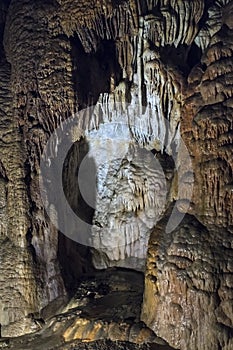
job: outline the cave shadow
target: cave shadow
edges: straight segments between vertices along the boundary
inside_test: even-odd
[[[96,49],[91,52],[86,52],[77,34],[71,38],[71,45],[72,49],[71,52],[73,68],[72,72],[74,89],[76,93],[76,98],[80,109],[96,104],[101,93],[109,93],[112,86],[116,87],[123,77],[122,69],[118,61],[116,43],[112,40],[100,40]]]
[[[73,84],[77,103],[80,109],[96,104],[101,93],[110,92],[112,85],[116,86],[123,76],[122,69],[117,59],[117,52],[116,43],[112,40],[101,40],[98,44],[97,48],[91,52],[86,52],[77,34],[70,39],[72,49],[71,53],[73,68],[72,74],[73,78]],[[78,217],[85,223],[92,225],[95,209],[87,203],[80,190],[78,180],[80,166],[89,151],[89,147],[87,139],[84,138],[74,143],[67,155],[63,168],[63,187],[66,198],[71,208]],[[58,243],[58,258],[65,287],[68,293],[74,292],[82,276],[89,273],[96,271],[92,262],[92,255],[90,247],[83,245],[59,232]],[[91,194],[93,198],[88,198],[88,202],[95,203],[96,190],[93,186],[96,182],[96,173],[97,171],[94,158],[89,158],[87,182],[82,184],[85,193]],[[82,234],[82,227],[77,227],[78,234]],[[63,218],[65,213],[59,213]]]
[[[84,224],[90,225],[90,231],[95,210],[94,208],[96,200],[96,177],[97,170],[95,162],[92,157],[87,157],[89,150],[89,146],[86,138],[82,138],[82,139],[74,143],[68,153],[63,166],[63,177],[62,175],[64,193],[70,206],[73,211]],[[91,248],[78,242],[78,238],[73,240],[59,231],[58,242],[58,258],[64,283],[68,294],[73,294],[79,283],[82,276],[95,270],[92,263],[92,259]],[[86,160],[86,167],[85,169],[87,173],[81,184],[83,188],[80,190],[80,182],[79,175],[81,165],[84,159]],[[79,227],[74,227],[77,233],[76,237],[82,236],[82,225]],[[88,193],[88,202],[92,204],[92,206],[88,204],[82,194]]]

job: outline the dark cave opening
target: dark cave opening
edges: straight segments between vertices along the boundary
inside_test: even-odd
[[[96,170],[94,161],[90,158],[84,158],[88,155],[89,148],[88,143],[84,137],[80,141],[73,144],[66,157],[63,167],[63,187],[66,198],[70,206],[77,216],[85,223],[91,226],[94,213],[94,208],[87,203],[80,190],[79,177],[79,169],[81,164],[84,159],[88,159],[88,166],[89,172],[86,176],[82,185],[85,187],[84,192],[88,194],[88,198],[93,204],[95,201],[95,184]],[[91,272],[94,270],[92,263],[90,248],[82,244],[76,240],[72,240],[62,233],[60,231],[58,242],[58,258],[61,268],[61,272],[67,292],[71,294],[76,290],[78,282],[81,276]],[[77,238],[79,236],[81,228],[77,227]]]
[[[202,52],[200,48],[194,43],[190,46],[184,45],[178,45],[180,46],[176,47],[173,45],[167,45],[161,48],[160,49],[161,58],[163,62],[169,65],[177,67],[180,71],[184,73],[185,77],[186,75],[187,77],[193,67],[199,63],[202,55]]]
[[[89,248],[74,241],[70,239],[66,236],[63,233],[59,232],[58,241],[58,259],[60,266],[61,273],[67,293],[71,296],[75,293],[77,289],[81,279],[90,274],[94,272],[95,270],[92,264],[92,260],[91,253]]]
[[[196,65],[200,62],[202,55],[202,50],[194,43],[190,46],[187,58],[187,62],[189,67],[190,67],[190,70]]]
[[[123,77],[122,69],[118,62],[116,44],[113,40],[103,40],[99,42],[96,52],[86,53],[77,35],[71,38],[73,66],[73,75],[74,89],[76,92],[76,97],[80,108],[84,108],[96,104],[101,93],[110,92],[112,85],[115,87]]]
[[[81,138],[81,139],[73,144],[66,157],[63,167],[63,182],[64,192],[69,203],[73,211],[83,220],[89,224],[91,224],[94,213],[96,190],[95,186],[96,182],[96,173],[97,171],[94,159],[88,157],[89,147],[88,143],[85,138]],[[85,162],[88,172],[84,173],[85,177],[80,178],[79,173],[80,167],[83,161]],[[82,186],[80,191],[80,185]],[[83,199],[83,193],[85,197]]]

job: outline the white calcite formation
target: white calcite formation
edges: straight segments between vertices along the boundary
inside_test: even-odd
[[[75,142],[81,135],[85,135],[89,150],[79,169],[79,187],[83,197],[89,205],[95,209],[90,244],[93,248],[93,263],[98,268],[104,268],[110,266],[120,266],[138,269],[144,269],[149,237],[152,229],[165,211],[170,184],[155,154],[161,154],[165,153],[176,159],[180,143],[180,135],[179,128],[181,101],[182,78],[176,70],[169,70],[169,66],[162,65],[158,54],[150,50],[146,40],[142,39],[136,59],[138,69],[138,73],[133,76],[134,86],[131,92],[131,104],[126,103],[126,84],[122,82],[109,94],[102,94],[94,110],[80,115],[77,129],[73,133]],[[85,159],[93,159],[96,167],[96,197],[90,203],[88,190],[82,192],[82,180],[88,171],[85,164]],[[144,106],[138,102],[142,92],[141,81],[145,81],[146,97],[146,102]]]
[[[147,18],[140,18],[140,36],[135,39],[135,46],[131,43],[134,54],[131,62],[127,60],[127,47],[125,54],[126,62],[136,64],[135,72],[132,76],[132,85],[130,93],[130,103],[126,102],[128,93],[127,82],[123,80],[115,88],[113,84],[111,93],[105,93],[100,95],[97,105],[92,113],[82,113],[79,122],[78,130],[74,131],[74,141],[78,141],[79,137],[85,134],[89,149],[88,157],[95,161],[96,169],[96,194],[95,203],[87,203],[95,208],[90,244],[93,248],[93,263],[98,268],[104,268],[110,266],[120,266],[138,269],[144,269],[149,237],[152,229],[164,213],[169,195],[169,183],[159,162],[154,153],[165,153],[176,159],[180,143],[180,134],[179,127],[182,102],[183,76],[174,66],[162,63],[159,52],[150,49],[148,33],[151,33]],[[88,202],[88,193],[82,193],[84,199]],[[83,174],[85,174],[85,161],[84,159]],[[170,37],[174,42],[180,39]],[[127,75],[127,67],[124,63],[125,73]],[[82,172],[79,178],[82,180]]]
[[[144,264],[147,251],[147,245],[151,230],[163,212],[166,200],[166,181],[161,167],[151,152],[144,150],[136,145],[134,146],[128,141],[116,142],[117,146],[125,149],[125,156],[119,158],[119,153],[111,153],[110,160],[104,153],[97,171],[98,184],[97,188],[96,209],[94,217],[94,224],[92,229],[93,245],[101,248],[94,252],[94,260],[95,266],[101,268],[113,265],[117,265],[139,269],[144,268]],[[114,141],[107,142],[104,139],[102,145],[111,149],[115,149],[111,146]],[[99,152],[93,141],[94,150]],[[111,159],[113,154],[116,159]]]
[[[125,106],[125,112],[122,108],[122,105],[116,104],[115,114],[111,106],[111,123],[109,115],[103,114],[104,118],[101,124],[96,128],[85,131],[89,151],[79,167],[79,187],[84,199],[90,206],[95,208],[90,244],[93,248],[93,262],[98,269],[110,266],[120,266],[138,269],[144,269],[148,240],[152,229],[165,210],[167,195],[167,183],[164,172],[154,153],[154,144],[161,149],[161,143],[157,134],[151,136],[148,132],[149,126],[155,124],[152,118],[159,117],[155,114],[149,118],[144,114],[145,119],[144,126],[141,122],[138,108],[133,115],[131,106]],[[90,196],[88,186],[85,190],[85,176],[88,172],[88,159],[94,159],[96,171],[96,196]],[[134,118],[134,124],[125,123],[127,113]],[[107,107],[102,109],[102,113],[108,111],[109,105],[101,105],[98,107]],[[97,118],[96,113],[101,114],[97,106],[97,112],[93,112],[92,119]],[[162,127],[161,134],[166,133],[166,128]],[[89,122],[84,124],[93,125]]]
[[[167,181],[166,175],[154,153],[165,153],[173,158],[176,163],[181,138],[179,129],[182,104],[183,76],[174,65],[162,63],[159,51],[150,49],[148,33],[152,32],[148,25],[148,18],[140,18],[140,35],[129,44],[134,53],[131,57],[131,61],[127,59],[128,46],[122,51],[128,66],[124,64],[123,76],[131,73],[130,64],[135,64],[135,71],[131,78],[130,103],[125,102],[129,99],[127,83],[124,79],[115,87],[114,80],[110,92],[101,94],[95,108],[80,114],[78,126],[73,132],[74,137],[73,141],[78,141],[80,137],[85,135],[89,150],[79,169],[79,188],[84,199],[95,211],[92,223],[90,244],[93,248],[93,261],[96,268],[105,268],[109,266],[120,266],[138,269],[144,269],[148,245],[148,241],[151,231],[164,212],[169,198],[178,194],[169,194],[171,182]],[[82,190],[82,180],[87,172],[85,159],[94,159],[96,170],[96,193],[91,201],[88,189]],[[179,42],[179,38],[169,36],[174,43]],[[194,35],[194,28],[190,38]]]

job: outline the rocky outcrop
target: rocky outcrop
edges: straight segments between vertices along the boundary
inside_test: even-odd
[[[231,300],[231,267],[225,261],[232,261],[232,252],[225,244],[229,237],[229,232],[223,229],[219,231],[216,227],[208,229],[204,226],[194,217],[187,214],[184,220],[169,236],[165,234],[166,219],[160,222],[151,236],[149,246],[142,318],[147,324],[152,329],[176,348],[187,349],[216,349],[220,347],[224,349],[231,349],[232,345],[231,329],[232,325]],[[216,237],[213,242],[212,236]]]
[[[27,190],[25,186],[24,178],[23,163],[25,159],[21,142],[22,140],[16,121],[14,118],[13,97],[11,86],[11,68],[4,55],[1,49],[2,57],[1,55],[0,77],[1,81],[0,98],[1,103],[0,112],[0,144],[1,150],[0,173],[0,253],[1,261],[0,268],[1,272],[0,303],[0,323],[2,326],[2,333],[4,333],[4,327],[9,325],[19,318],[24,317],[24,309],[29,309],[34,307],[37,298],[36,287],[36,276],[33,267],[33,260],[28,248],[27,236],[28,215],[25,215],[29,209],[27,197]],[[22,324],[19,328],[18,332],[26,333],[28,327]],[[15,335],[14,329],[10,333]]]
[[[182,132],[190,153],[193,159],[195,178],[192,205],[189,211],[193,216],[187,216],[183,223],[168,238],[164,233],[164,222],[159,223],[152,234],[148,254],[147,273],[142,318],[150,326],[177,348],[188,349],[232,349],[232,312],[231,284],[232,270],[231,266],[232,254],[231,246],[232,234],[232,146],[232,109],[231,105],[232,95],[231,67],[232,55],[231,43],[232,33],[225,14],[229,5],[221,7],[219,3],[208,11],[219,9],[219,26],[209,26],[209,41],[206,47],[202,46],[203,52],[200,63],[194,67],[187,79],[188,86],[184,108],[181,121]],[[154,301],[154,309],[150,308]],[[204,33],[200,31],[199,38]],[[214,20],[210,17],[209,22]]]

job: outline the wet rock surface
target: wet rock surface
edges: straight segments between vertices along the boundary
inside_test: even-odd
[[[72,298],[65,305],[65,300],[54,302],[43,310],[40,315],[29,315],[35,325],[35,332],[30,335],[12,339],[0,339],[0,348],[23,350],[41,349],[41,347],[48,349],[93,349],[104,349],[118,347],[118,342],[127,348],[153,349],[152,345],[146,345],[154,342],[154,349],[169,349],[165,341],[158,337],[140,321],[140,314],[143,291],[143,274],[133,271],[113,268],[103,271],[99,271],[94,275],[90,275],[80,282],[78,289]],[[108,341],[97,341],[101,339],[110,339]]]

